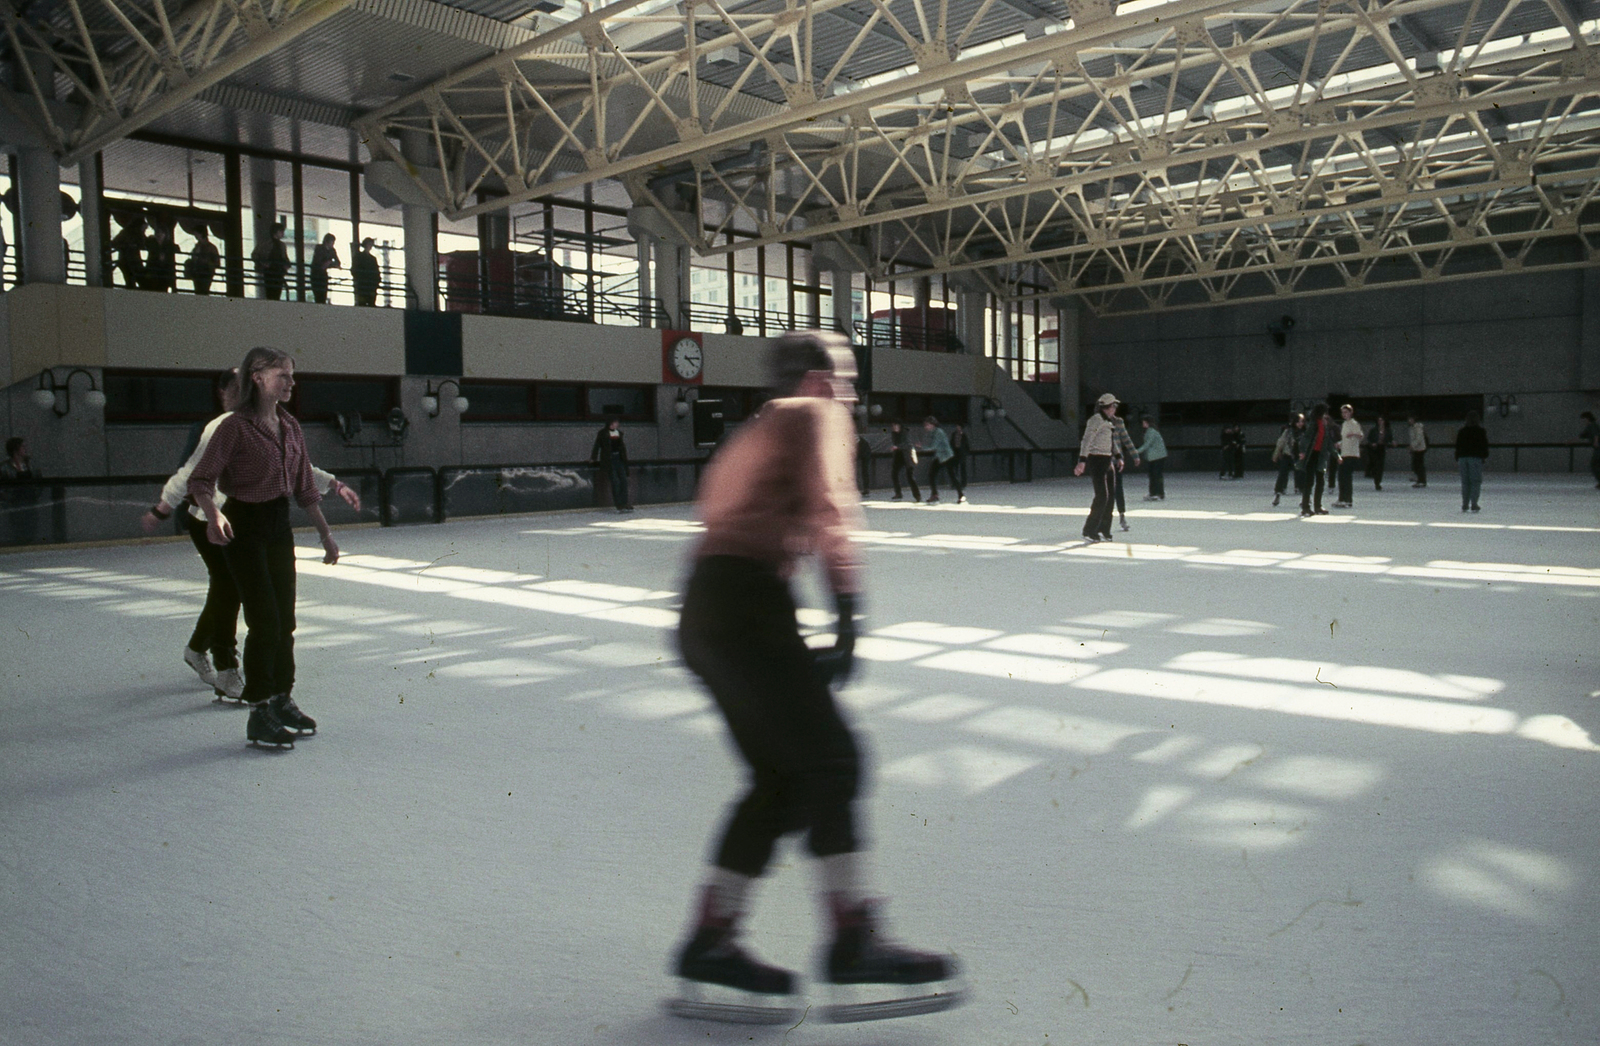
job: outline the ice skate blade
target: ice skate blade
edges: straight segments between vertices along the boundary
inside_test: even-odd
[[[828,1005],[822,1009],[823,1020],[829,1023],[857,1023],[905,1017],[939,1012],[953,1008],[963,1002],[963,991],[958,988],[920,996],[876,1002]]]
[[[664,1007],[669,1014],[684,1019],[740,1024],[761,1025],[793,1024],[799,1021],[802,1011],[796,1006],[770,1006],[744,1005],[677,998],[664,1001]]]
[[[274,742],[262,740],[249,740],[246,746],[265,751],[275,751],[294,750],[294,741],[280,742]]]

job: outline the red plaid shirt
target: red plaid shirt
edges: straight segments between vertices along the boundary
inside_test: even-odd
[[[247,503],[261,503],[291,495],[302,508],[320,503],[300,425],[280,404],[277,408],[279,431],[276,437],[252,415],[233,413],[221,423],[188,480],[190,497],[205,494],[213,497],[219,488],[231,498]]]

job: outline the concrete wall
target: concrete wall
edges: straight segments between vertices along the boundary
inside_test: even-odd
[[[1348,393],[1360,407],[1362,397],[1463,394],[1514,395],[1521,410],[1503,419],[1492,411],[1486,421],[1492,442],[1558,442],[1575,438],[1578,413],[1600,405],[1600,367],[1593,366],[1600,332],[1600,289],[1593,269],[1487,278],[1420,288],[1363,291],[1334,296],[1088,320],[1082,368],[1084,398],[1110,390],[1138,410],[1156,411],[1161,401],[1281,399],[1293,403],[1320,401],[1333,392]],[[1169,442],[1211,443],[1217,438],[1211,427],[1191,432],[1180,426],[1164,431]],[[1284,347],[1275,346],[1269,327],[1286,314],[1296,321]],[[1252,443],[1272,442],[1278,425],[1251,426],[1246,433]],[[1435,444],[1452,441],[1455,425],[1433,424],[1429,433]]]

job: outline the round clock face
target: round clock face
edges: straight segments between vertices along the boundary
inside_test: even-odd
[[[682,338],[673,344],[671,351],[671,362],[674,372],[680,377],[687,380],[697,377],[701,372],[703,365],[703,354],[701,346],[693,338]]]

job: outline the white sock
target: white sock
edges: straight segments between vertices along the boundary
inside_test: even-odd
[[[753,881],[750,877],[719,867],[713,867],[705,880],[703,894],[705,909],[703,915],[718,919],[738,920],[744,913]]]
[[[831,920],[839,910],[856,907],[864,897],[863,878],[863,855],[858,852],[850,852],[820,858],[818,862],[819,887],[826,915]]]

